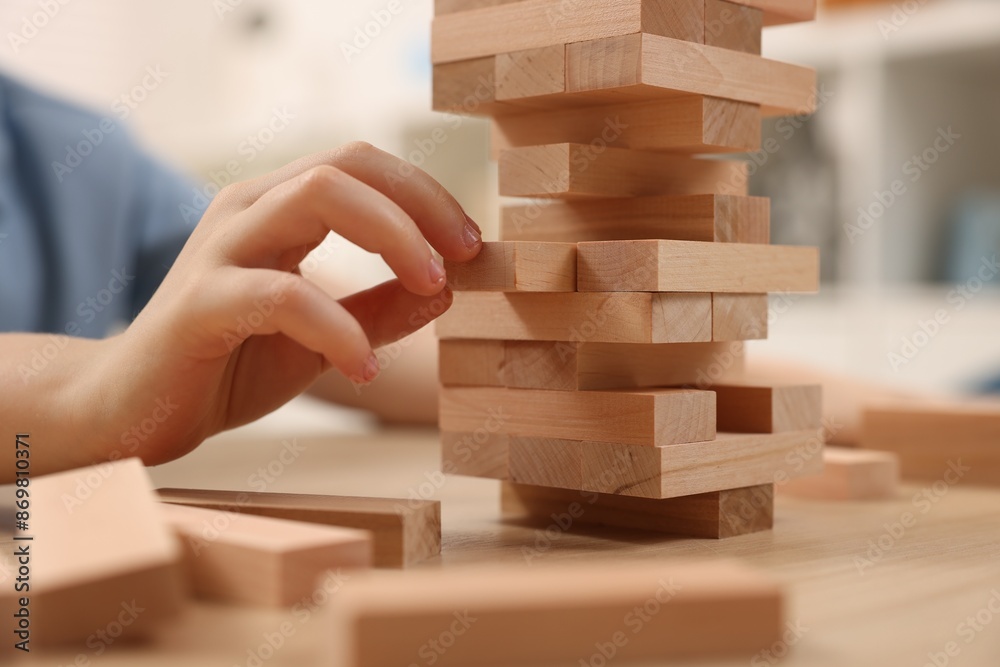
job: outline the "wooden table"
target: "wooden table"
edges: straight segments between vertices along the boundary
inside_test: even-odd
[[[614,557],[623,561],[678,556],[714,559],[734,556],[770,573],[788,588],[787,619],[800,633],[788,656],[778,661],[759,655],[751,665],[856,666],[926,665],[935,653],[941,665],[997,667],[1000,663],[1000,489],[963,488],[960,483],[931,500],[914,500],[924,487],[909,485],[895,501],[842,503],[808,502],[779,497],[774,531],[722,541],[662,538],[634,532],[592,529],[558,536],[535,562]],[[459,567],[470,562],[499,561],[526,563],[522,550],[545,542],[539,528],[499,520],[497,483],[487,480],[442,477],[437,473],[437,433],[403,430],[352,436],[298,438],[296,442],[228,435],[213,440],[185,459],[152,471],[157,485],[245,489],[291,492],[430,497],[443,501],[443,554],[425,567]],[[292,613],[193,603],[183,618],[147,644],[111,646],[103,655],[66,653],[37,654],[18,664],[56,665],[225,667],[265,664],[270,667],[327,665],[330,634],[322,611],[304,622]],[[283,621],[291,631],[277,650],[261,649],[269,633],[274,644]],[[902,532],[888,529],[906,512],[913,512],[917,522]],[[879,540],[886,549],[872,552],[871,564],[862,568],[859,561]],[[696,663],[700,665],[746,665],[746,659]],[[945,655],[948,642],[955,642],[956,656]]]

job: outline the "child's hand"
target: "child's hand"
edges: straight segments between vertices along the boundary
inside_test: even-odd
[[[109,451],[98,454],[139,455],[150,465],[180,457],[217,432],[252,421],[300,394],[331,366],[360,383],[373,380],[379,369],[372,349],[408,335],[445,311],[451,302],[443,269],[428,247],[427,241],[445,258],[460,261],[471,259],[481,250],[480,231],[454,199],[430,176],[367,144],[359,143],[308,157],[261,178],[227,187],[216,197],[152,301],[125,333],[102,346],[90,391],[104,400],[95,419],[105,427],[99,432]],[[331,232],[383,257],[399,278],[338,301],[298,274],[298,263]]]

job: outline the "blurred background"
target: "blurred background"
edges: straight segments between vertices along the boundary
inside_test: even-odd
[[[819,296],[778,295],[774,300],[771,341],[754,343],[750,353],[803,361],[903,386],[937,391],[974,389],[1000,372],[1000,277],[994,260],[1000,249],[1000,4],[992,0],[904,0],[895,3],[831,2],[822,7],[817,23],[765,29],[764,56],[818,68],[820,85],[819,109],[813,118],[767,122],[764,132],[776,138],[779,150],[750,157],[757,165],[751,191],[773,198],[773,242],[820,246],[825,287]],[[0,6],[0,25],[5,26],[0,69],[128,123],[148,149],[209,183],[225,184],[235,163],[239,180],[273,169],[304,154],[361,138],[412,161],[447,185],[485,229],[488,240],[497,236],[496,166],[489,161],[487,123],[472,118],[458,122],[430,111],[429,33],[433,0],[401,0],[397,14],[387,13],[388,0],[357,0],[341,3],[316,0],[179,0],[168,3],[130,0],[5,0]],[[361,285],[382,279],[387,271],[369,256],[336,243],[321,268]],[[427,141],[441,127],[446,141]],[[373,24],[373,12],[392,18]]]

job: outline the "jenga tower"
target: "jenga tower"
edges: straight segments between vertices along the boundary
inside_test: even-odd
[[[769,245],[769,200],[747,196],[748,162],[692,156],[713,153],[774,152],[761,144],[760,117],[809,113],[815,109],[815,72],[760,57],[762,25],[812,19],[815,0],[437,0],[433,31],[434,105],[437,110],[492,116],[500,195],[535,199],[503,210],[501,242],[486,243],[480,256],[468,264],[447,266],[456,304],[438,323],[441,351],[443,471],[504,480],[503,509],[535,516],[564,530],[581,522],[705,537],[727,537],[772,527],[774,484],[822,468],[819,387],[740,384],[744,340],[767,337],[769,292],[809,292],[818,289],[817,249]]]

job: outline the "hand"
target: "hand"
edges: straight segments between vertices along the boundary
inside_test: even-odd
[[[451,195],[428,175],[367,144],[357,143],[304,158],[259,179],[228,186],[216,197],[159,290],[129,329],[101,349],[91,392],[102,397],[101,416],[106,426],[101,440],[124,456],[138,455],[148,464],[162,463],[185,454],[213,434],[255,420],[301,393],[331,366],[357,382],[370,382],[380,370],[372,349],[404,337],[445,311],[452,303],[442,266],[427,242],[445,258],[462,262],[473,258],[481,249],[481,232]],[[297,265],[332,231],[367,250],[381,254],[398,278],[338,301],[298,274]]]

